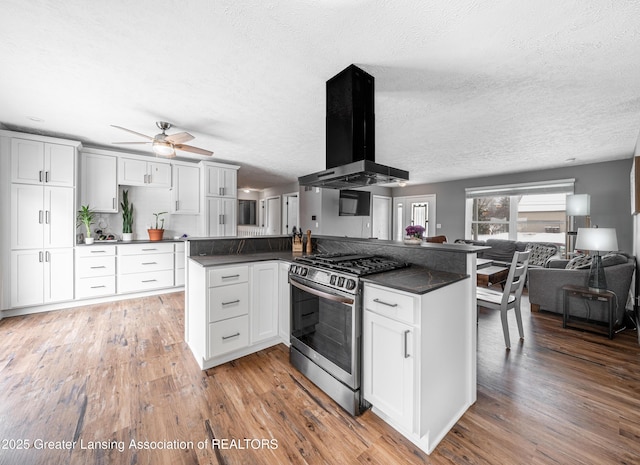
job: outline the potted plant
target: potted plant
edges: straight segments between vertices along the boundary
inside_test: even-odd
[[[149,239],[152,241],[158,241],[162,240],[164,231],[164,218],[160,218],[160,216],[165,214],[168,212],[161,212],[152,214],[156,217],[155,224],[155,228],[148,229]]]
[[[123,224],[122,231],[122,241],[131,241],[133,238],[132,228],[133,222],[133,203],[130,204],[128,198],[128,190],[123,190],[123,200],[121,201],[122,213]]]
[[[423,237],[423,233],[425,232],[425,228],[420,225],[408,225],[405,229],[407,235],[403,241],[407,244],[421,244]]]
[[[77,213],[77,223],[76,227],[83,225],[85,226],[86,230],[85,244],[93,244],[94,240],[91,236],[91,232],[90,225],[94,224],[95,212],[89,208],[89,204],[85,206],[81,206],[81,209]]]

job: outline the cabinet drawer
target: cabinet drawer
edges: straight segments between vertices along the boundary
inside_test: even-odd
[[[89,246],[84,246],[76,247],[75,252],[77,257],[86,257],[109,256],[115,256],[116,251],[116,247],[113,245],[109,246],[95,245],[91,245]]]
[[[233,285],[210,288],[208,290],[208,308],[209,322],[214,322],[235,317],[246,314],[248,314],[249,304],[248,306],[249,299],[248,282]]]
[[[364,301],[365,309],[370,310],[378,314],[383,315],[396,320],[412,324],[417,323],[417,302],[416,297],[406,294],[368,285],[364,286]]]
[[[107,295],[112,295],[116,293],[116,279],[114,275],[110,276],[90,277],[79,279],[77,280],[76,291],[76,297],[78,299],[95,297]]]
[[[248,335],[249,331],[248,315],[244,315],[239,317],[233,318],[218,322],[209,324],[208,353],[208,357],[218,356],[247,346],[249,339]]]
[[[248,266],[238,266],[236,267],[215,268],[208,271],[208,287],[220,286],[229,284],[233,284],[248,281]]]
[[[123,275],[119,275],[117,281],[117,290],[118,294],[164,288],[173,286],[174,273],[172,269],[168,270],[142,273],[135,273]]]
[[[140,244],[118,245],[118,255],[128,255],[145,254],[168,253],[172,253],[174,249],[174,243],[143,243],[145,244]]]
[[[173,270],[174,264],[173,262],[174,258],[173,254],[162,253],[164,254],[131,255],[118,256],[118,270],[120,275],[133,273],[150,272],[165,270]]]
[[[94,257],[81,257],[76,260],[76,272],[78,277],[82,278],[115,275],[116,270],[115,263],[115,256],[98,256]]]

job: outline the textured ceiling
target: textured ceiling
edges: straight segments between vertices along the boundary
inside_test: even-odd
[[[424,1],[312,0],[180,0],[96,1],[92,0],[28,1],[1,0],[3,25],[0,29],[0,121],[6,128],[69,137],[90,145],[113,148],[112,142],[137,138],[109,126],[114,123],[151,136],[158,132],[154,121],[165,120],[175,124],[171,132],[188,131],[197,137],[191,144],[214,151],[213,160],[240,164],[239,186],[259,188],[288,183],[325,167],[325,81],[353,62],[376,78],[376,162],[410,171],[411,184],[567,165],[567,158],[578,164],[631,157],[640,125],[640,4],[637,0]]]

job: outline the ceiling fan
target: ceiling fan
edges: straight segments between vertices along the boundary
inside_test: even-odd
[[[198,154],[211,156],[214,152],[200,148],[185,144],[183,143],[194,139],[194,136],[186,132],[182,132],[169,135],[165,132],[172,127],[171,123],[159,121],[155,124],[162,132],[153,137],[116,125],[111,125],[112,127],[117,128],[147,139],[145,142],[114,142],[114,144],[151,144],[153,152],[158,156],[172,158],[176,156],[175,149]]]

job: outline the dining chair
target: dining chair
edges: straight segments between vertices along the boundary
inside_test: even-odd
[[[507,319],[507,313],[509,309],[513,309],[516,317],[520,339],[524,339],[521,310],[521,297],[526,279],[530,252],[515,252],[503,290],[501,291],[483,287],[477,287],[477,306],[492,309],[500,310],[505,343],[507,349],[510,349],[510,341],[508,324]]]

